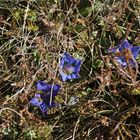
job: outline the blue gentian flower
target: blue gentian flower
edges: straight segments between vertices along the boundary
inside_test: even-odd
[[[58,106],[56,105],[58,104],[54,102],[55,97],[58,93],[60,89],[60,85],[57,84],[53,85],[47,84],[46,82],[42,81],[38,81],[36,85],[37,89],[38,90],[44,92],[40,94],[35,94],[35,96],[31,99],[29,103],[35,106],[39,107],[43,114],[47,114],[47,109],[50,108]]]
[[[73,58],[72,56],[65,52],[62,57],[59,65],[59,72],[62,78],[62,82],[63,81],[79,78],[80,77],[79,74],[80,69],[82,61],[81,63],[81,60]]]
[[[121,65],[125,67],[126,66],[127,66],[126,58],[124,54],[125,53],[127,53],[127,51],[130,51],[132,56],[131,55],[131,60],[130,58],[129,62],[133,68],[135,65],[136,65],[133,59],[136,59],[138,57],[140,49],[140,46],[134,46],[130,45],[127,39],[126,39],[120,43],[117,47],[112,48],[108,50],[109,53],[120,54],[119,56],[115,56],[114,59]]]

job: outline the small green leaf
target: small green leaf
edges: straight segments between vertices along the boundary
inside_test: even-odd
[[[101,60],[96,60],[93,65],[93,69],[94,67],[95,69],[99,67],[103,64],[103,61]]]
[[[27,27],[28,31],[33,31],[34,32],[40,29],[39,28],[37,25],[31,25]]]
[[[80,14],[84,17],[86,17],[92,12],[92,8],[90,7],[84,7],[79,10]]]
[[[133,91],[132,89],[132,94],[135,95],[140,95],[140,89],[134,89]]]
[[[28,19],[33,22],[35,22],[37,19],[37,13],[35,11],[31,10],[28,12]]]
[[[78,33],[79,32],[86,28],[86,27],[81,24],[77,24],[79,25],[75,25],[75,29]]]
[[[61,95],[58,95],[55,97],[55,101],[58,103],[63,103],[64,101]]]

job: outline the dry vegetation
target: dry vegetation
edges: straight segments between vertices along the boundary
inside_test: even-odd
[[[132,45],[140,46],[140,0],[0,0],[0,139],[5,140],[94,140],[140,140],[140,75],[138,71],[140,68],[140,57],[137,59],[138,65],[137,69],[127,68],[123,68],[117,65],[114,61],[112,55],[107,53],[107,49],[115,46],[119,44],[121,40],[127,38]],[[56,83],[62,86],[58,96],[56,96],[56,101],[60,104],[59,108],[54,109],[49,111],[47,116],[42,115],[39,109],[33,107],[28,103],[37,91],[35,84],[39,80],[44,80],[50,83]],[[67,52],[76,58],[82,60],[82,64],[80,74],[80,78],[69,82],[61,82],[58,71],[58,63],[61,57],[64,52]],[[70,106],[70,100],[72,96],[76,96],[79,101],[75,104]]]

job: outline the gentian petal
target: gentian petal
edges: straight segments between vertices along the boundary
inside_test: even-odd
[[[59,66],[62,70],[63,67],[65,62],[64,59],[61,59]]]
[[[80,77],[78,73],[75,73],[71,74],[72,79],[75,79]]]
[[[52,100],[51,105],[49,104],[50,109],[51,108],[54,107],[58,107],[58,104],[53,101]]]
[[[47,93],[47,98],[50,98],[50,96],[52,96],[53,99],[58,93],[61,87],[61,86],[57,84],[54,85],[51,85],[51,88],[50,91]],[[52,89],[52,88],[54,88]],[[51,93],[52,92],[52,93]],[[52,95],[51,95],[52,94]]]
[[[72,64],[75,60],[71,55],[66,52],[63,54],[62,60],[63,58],[68,64]]]
[[[44,91],[46,92],[50,90],[50,84],[49,86],[46,82],[42,81],[38,81],[36,85],[37,89],[37,90]]]
[[[62,80],[64,83],[67,79],[68,75],[61,71],[60,70],[60,74],[62,78]]]
[[[139,54],[140,48],[140,46],[133,46],[135,47],[131,48],[132,54],[135,59],[136,59]]]
[[[109,53],[115,53],[118,48],[119,47],[114,47],[116,48],[110,48],[106,51]]]
[[[114,58],[116,59],[119,64],[125,67],[126,65],[127,67],[127,64],[125,60],[125,58],[119,57]]]
[[[72,76],[72,74],[69,74],[67,77],[67,79],[70,79],[68,80],[73,79]]]
[[[122,52],[124,49],[132,47],[129,43],[127,39],[126,39],[122,41],[123,42],[119,44],[118,47],[120,52]]]
[[[40,94],[35,94],[35,97],[32,98],[29,103],[35,106],[38,106],[42,104],[43,100],[41,98]]]
[[[53,88],[53,92],[54,94],[52,95],[57,95],[58,91],[60,90],[61,86],[57,84],[54,85],[53,84],[51,88]]]
[[[43,113],[47,113],[47,109],[48,107],[45,102],[41,102],[43,103],[39,105],[39,107],[42,112]]]
[[[77,63],[75,67],[74,66],[75,71],[79,72],[81,67],[81,63],[82,63],[80,59],[79,63],[77,60]]]

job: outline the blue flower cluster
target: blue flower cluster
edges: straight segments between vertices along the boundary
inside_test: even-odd
[[[57,84],[52,85],[47,83],[43,81],[38,81],[36,85],[37,89],[38,90],[43,92],[39,94],[40,93],[35,94],[35,96],[31,99],[29,103],[35,106],[39,107],[43,114],[47,114],[47,110],[50,108],[59,106],[58,105],[54,100],[56,95],[57,95],[61,87]],[[82,61],[78,59],[74,59],[72,56],[65,52],[62,57],[59,66],[59,70],[61,78],[63,82],[67,80],[69,80],[79,78],[79,73]]]
[[[130,64],[133,68],[136,64],[135,61],[139,54],[140,48],[140,46],[134,46],[130,45],[127,39],[123,40],[117,47],[112,48],[108,50],[110,53],[113,53],[117,55],[113,58],[118,62],[118,63],[124,67],[126,67],[128,64],[129,62]]]
[[[36,85],[38,91],[40,91],[43,93],[38,93],[31,99],[30,104],[33,104],[31,105],[39,107],[43,114],[47,114],[47,110],[50,108],[55,107],[59,106],[58,105],[54,100],[60,89],[61,88],[60,85],[56,84],[50,85],[52,84],[47,84],[46,82],[42,81],[38,81]],[[115,54],[114,59],[121,65],[125,67],[130,63],[130,64],[133,68],[136,64],[135,61],[138,56],[140,50],[140,46],[133,46],[129,44],[128,40],[125,39],[125,40],[120,43],[117,47],[112,48],[108,50],[109,53],[113,53]],[[72,56],[65,52],[62,57],[59,64],[59,73],[63,82],[66,82],[64,81],[75,79],[80,77],[79,74],[80,69],[82,62],[81,60],[73,58]],[[76,97],[72,97],[69,103],[70,104],[74,104],[77,102],[77,98]],[[127,57],[129,58],[126,58]]]
[[[60,89],[60,85],[57,84],[53,85],[47,84],[46,82],[42,81],[38,81],[36,85],[37,89],[38,90],[43,92],[41,93],[35,94],[34,98],[31,99],[29,103],[35,106],[39,107],[43,114],[47,114],[47,109],[54,107],[57,107],[57,103],[54,102],[54,99],[57,94],[58,93]]]

